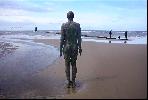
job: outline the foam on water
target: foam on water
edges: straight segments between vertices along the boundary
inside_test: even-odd
[[[128,41],[128,44],[147,44],[147,36],[143,37],[132,37],[132,41]]]
[[[12,34],[11,36],[9,32],[9,35],[1,35],[0,38],[2,40],[4,40],[11,41],[9,40],[13,41],[11,40],[15,41],[19,41],[20,43],[20,41],[36,39],[60,39],[60,35],[59,34],[55,34],[54,32],[54,34],[50,33],[51,34],[45,34],[44,32],[32,33],[31,32],[27,34],[23,33],[19,34]],[[130,39],[126,41],[117,39],[115,40],[102,39],[98,39],[93,37],[82,37],[82,40],[85,41],[101,42],[102,44],[102,42],[105,43],[109,43],[110,40],[112,44],[113,43],[124,43],[126,42],[128,44],[147,44],[147,35],[143,36],[139,36],[140,32],[137,36],[131,36],[127,38]],[[88,32],[92,32],[90,31],[85,31]],[[122,32],[117,32],[120,33],[124,33]],[[30,34],[32,35],[27,35]],[[122,37],[124,38],[123,35]]]
[[[60,35],[53,35],[53,34],[45,36],[43,35],[28,35],[22,34],[24,35],[20,34],[22,35],[14,34],[16,35],[4,35],[0,36],[1,39],[59,39],[60,37]]]

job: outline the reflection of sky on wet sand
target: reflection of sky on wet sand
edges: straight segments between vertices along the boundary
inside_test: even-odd
[[[18,47],[19,46],[15,46],[10,43],[2,42],[0,42],[0,59],[8,54],[12,54]]]
[[[25,91],[29,91],[28,88],[30,89],[35,88],[33,89],[39,88],[38,83],[39,85],[39,80],[42,80],[38,78],[35,83],[31,80],[33,76],[34,75],[38,72],[44,69],[50,65],[55,62],[55,61],[58,57],[58,49],[53,47],[53,46],[41,44],[42,43],[35,43],[29,40],[11,39],[7,40],[4,41],[11,44],[15,47],[18,47],[10,54],[8,53],[4,56],[0,58],[0,99],[1,97],[1,96],[5,96],[4,98],[8,96],[8,98],[14,98],[18,97],[15,95],[19,94],[18,95],[24,92]],[[28,97],[28,95],[31,96],[31,94],[26,94]],[[34,84],[33,86],[30,84]],[[17,91],[15,90],[18,89]],[[25,92],[28,93],[30,92]],[[24,97],[19,97],[22,98]]]
[[[13,66],[11,65],[18,66],[16,65],[21,66],[18,68],[20,68],[20,72],[26,72],[33,71],[41,69],[40,67],[44,67],[48,66],[48,65],[53,63],[53,61],[57,59],[58,55],[58,50],[55,48],[51,46],[44,45],[32,43],[31,44],[23,43],[25,44],[19,43],[12,43],[15,45],[19,46],[19,48],[15,50],[15,51],[12,55],[8,55],[0,61],[0,66],[3,67],[7,66],[8,67]],[[15,69],[18,70],[19,70],[19,69]],[[28,63],[25,63],[26,62]]]

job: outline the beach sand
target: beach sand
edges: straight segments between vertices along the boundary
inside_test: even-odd
[[[3,85],[7,88],[0,89],[0,98],[35,98],[50,99],[48,98],[55,99],[90,99],[88,98],[97,99],[108,99],[112,98],[121,99],[140,99],[147,98],[147,45],[129,44],[98,43],[94,42],[82,42],[82,55],[78,57],[77,63],[77,67],[78,71],[76,81],[77,86],[75,89],[71,89],[66,88],[66,83],[65,66],[63,57],[59,57],[53,64],[44,69],[39,71],[33,75],[23,76],[20,77],[18,74],[11,81],[8,76],[5,80],[9,80],[8,82],[10,83],[14,80],[13,84],[8,84],[11,86]],[[60,41],[55,39],[48,40],[50,39],[36,39],[35,42],[43,43],[54,46],[57,48],[59,48]]]
[[[100,98],[98,99],[105,98],[109,98],[126,99],[131,98],[129,99],[147,98],[147,45],[129,44],[110,44],[91,42],[83,42],[82,45],[83,53],[82,51],[82,56],[78,56],[77,65],[78,71],[76,81],[77,79],[77,85],[76,89],[72,89],[64,90],[68,92],[64,96],[59,98],[74,98],[79,99],[77,98],[83,99],[94,98],[92,99]],[[60,81],[66,81],[64,62],[63,56],[57,60],[57,62],[52,66],[54,67],[49,67],[40,73],[40,76],[45,77],[48,79],[49,75],[54,76],[54,78]],[[36,40],[34,41],[41,42],[47,44],[51,44],[54,46],[59,48],[59,40]]]

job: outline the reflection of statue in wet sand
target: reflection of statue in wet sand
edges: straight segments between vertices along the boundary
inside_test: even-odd
[[[79,50],[80,56],[82,51],[81,46],[81,31],[80,24],[75,22],[73,22],[74,14],[72,11],[69,11],[67,14],[68,22],[62,24],[61,29],[61,35],[60,50],[60,55],[61,57],[63,53],[64,54],[65,64],[66,69],[65,70],[68,82],[68,83],[67,87],[70,88],[70,86],[75,87],[76,83],[75,85],[76,72],[77,73],[76,63],[78,52]],[[72,67],[72,82],[70,79],[70,64]]]
[[[67,92],[66,90],[67,94],[75,94],[76,92],[76,88],[67,88]]]

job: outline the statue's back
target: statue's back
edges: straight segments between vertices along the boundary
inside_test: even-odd
[[[79,32],[78,33],[79,28],[80,28],[78,23],[72,22],[67,22],[66,24],[65,22],[64,29],[65,33],[64,31],[65,35],[65,41],[67,45],[72,45],[70,46],[74,45],[77,45],[77,43]]]
[[[63,23],[64,41],[65,39],[64,43],[65,41],[64,46],[64,54],[66,58],[69,57],[67,58],[71,57],[76,59],[76,57],[78,53],[78,41],[80,34],[79,29],[80,31],[80,24],[77,23],[72,21],[73,22],[68,22],[64,24]]]

